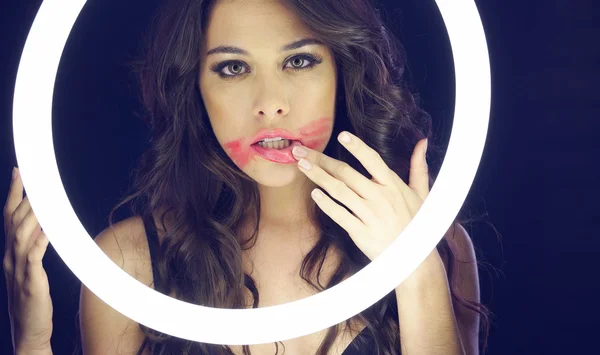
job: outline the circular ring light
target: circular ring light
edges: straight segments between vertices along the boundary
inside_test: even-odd
[[[53,90],[61,54],[73,26],[86,0],[45,0],[40,7],[25,44],[17,75],[14,99],[14,138],[18,165],[33,209],[55,250],[73,272],[94,294],[128,318],[162,332],[186,339],[207,343],[237,345],[274,342],[310,334],[342,322],[369,307],[393,290],[415,270],[437,244],[457,215],[472,184],[484,147],[490,111],[491,85],[489,61],[485,36],[475,3],[471,0],[436,0],[449,34],[455,63],[456,91],[455,115],[448,150],[436,182],[418,213],[397,239],[382,255],[349,279],[332,288],[310,297],[282,305],[255,309],[219,309],[190,304],[161,294],[135,280],[108,258],[85,230],[72,208],[61,181],[54,153],[51,119]]]

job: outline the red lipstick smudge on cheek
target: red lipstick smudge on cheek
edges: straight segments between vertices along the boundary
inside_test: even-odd
[[[250,147],[243,143],[243,138],[241,138],[224,144],[225,149],[229,156],[240,169],[244,169],[250,161],[251,157],[251,152],[249,148]]]
[[[298,131],[304,136],[311,136],[327,134],[330,129],[332,119],[328,117],[324,117],[317,120],[311,122],[307,124]]]
[[[304,144],[309,148],[314,150],[318,150],[320,148],[326,143],[327,139],[326,135],[330,134],[332,121],[332,117],[323,117],[309,123],[303,127],[299,130],[303,140]]]

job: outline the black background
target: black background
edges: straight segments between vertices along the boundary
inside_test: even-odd
[[[481,263],[482,300],[493,312],[488,354],[573,354],[596,353],[600,297],[596,258],[600,244],[597,224],[600,218],[597,205],[600,176],[598,165],[600,114],[600,10],[593,0],[477,1],[489,45],[492,74],[492,111],[485,153],[469,197],[474,211],[488,215],[471,230]],[[140,40],[158,0],[89,0],[79,18],[63,54],[55,89],[53,129],[56,155],[63,182],[75,210],[91,236],[106,228],[108,213],[128,186],[129,173],[147,145],[148,131],[136,115],[140,108],[136,83],[127,66],[139,49]],[[441,17],[432,0],[384,1],[391,27],[399,34],[408,52],[410,77],[426,108],[434,118],[438,143],[446,143],[453,117],[454,83],[451,50]],[[12,167],[16,165],[12,137],[12,97],[19,59],[29,28],[42,1],[5,1],[0,9],[0,31],[2,35],[0,93],[0,192],[6,197]],[[70,354],[78,334],[75,330],[79,283],[50,246],[45,258],[54,306],[53,353]],[[12,353],[3,279],[0,300],[0,354]],[[116,219],[127,217],[126,209]]]

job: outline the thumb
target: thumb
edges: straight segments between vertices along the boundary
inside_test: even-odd
[[[418,142],[411,157],[409,177],[409,187],[424,201],[429,192],[429,181],[428,166],[426,156],[428,141],[426,138]]]

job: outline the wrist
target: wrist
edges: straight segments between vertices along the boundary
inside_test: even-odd
[[[17,346],[15,349],[15,355],[53,355],[53,353],[50,344],[49,344],[45,346],[29,346],[25,345]]]

